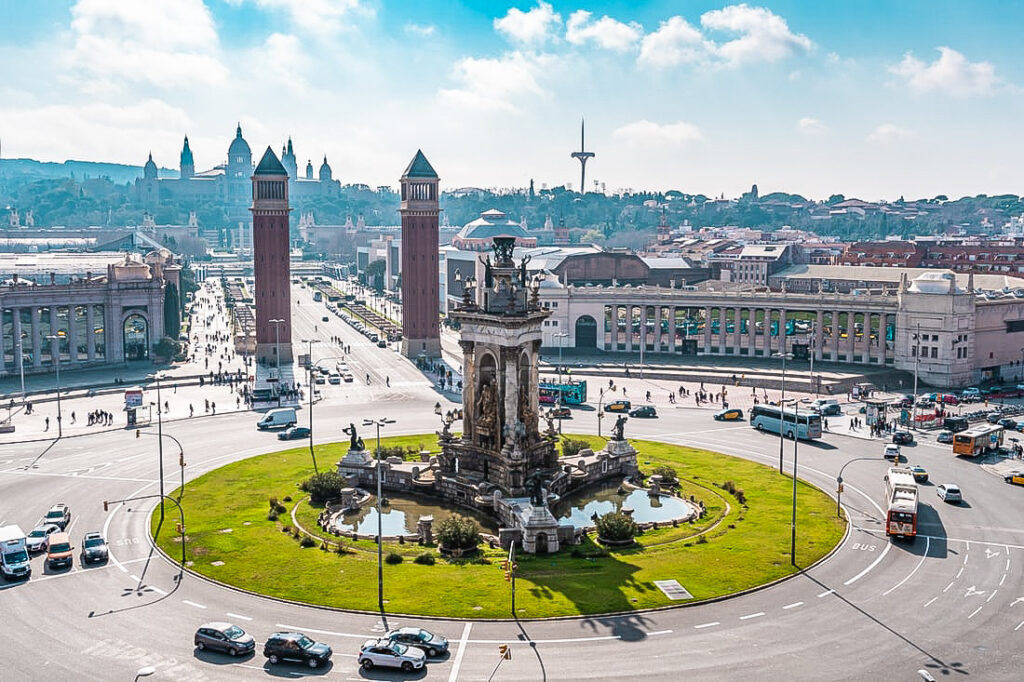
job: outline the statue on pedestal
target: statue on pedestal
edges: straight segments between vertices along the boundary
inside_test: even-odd
[[[350,436],[350,451],[361,451],[365,450],[365,446],[363,440],[358,436],[356,427],[354,423],[350,423],[350,426],[342,429],[343,433]]]
[[[628,418],[624,415],[619,415],[613,428],[612,429],[612,435],[611,440],[616,441],[621,441],[625,440],[624,435],[624,426]]]

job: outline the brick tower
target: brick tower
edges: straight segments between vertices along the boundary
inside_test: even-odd
[[[291,340],[289,234],[288,173],[269,146],[252,175],[252,199],[254,266],[256,316],[256,359],[272,365],[277,363],[277,352],[280,347],[280,365],[292,363]]]
[[[441,354],[439,331],[439,287],[438,242],[439,222],[438,175],[419,149],[401,177],[402,271],[403,328],[402,354],[411,358],[438,358]]]

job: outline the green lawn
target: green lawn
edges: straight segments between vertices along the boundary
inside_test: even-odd
[[[743,590],[790,574],[791,479],[757,463],[703,450],[634,439],[644,471],[665,463],[676,468],[683,483],[683,493],[704,501],[709,515],[699,524],[649,531],[639,538],[639,547],[596,558],[572,557],[570,551],[542,558],[519,554],[516,605],[522,618],[604,613],[673,604],[653,585],[653,580],[676,579],[699,600]],[[188,484],[183,501],[187,526],[187,556],[196,572],[250,590],[297,601],[361,610],[376,610],[376,544],[365,541],[344,541],[348,551],[341,555],[315,547],[304,548],[281,528],[291,524],[290,514],[268,521],[269,497],[292,498],[287,507],[298,505],[297,518],[306,528],[313,529],[318,511],[306,502],[296,483],[313,472],[308,449],[301,447],[250,458],[215,470]],[[505,552],[485,549],[477,562],[439,560],[432,566],[413,564],[411,558],[427,550],[416,545],[385,546],[407,557],[401,565],[385,565],[385,597],[390,611],[469,618],[510,616],[509,589],[498,564]],[[812,486],[799,483],[797,564],[807,566],[830,551],[842,537],[845,522],[835,517],[833,500]],[[320,469],[331,468],[347,449],[347,442],[316,447]],[[171,557],[180,556],[180,545],[171,524],[164,525],[157,542]],[[437,448],[432,436],[424,435],[382,439],[382,444]],[[747,507],[716,485],[730,479],[746,493]],[[588,540],[582,552],[595,554],[600,549]],[[603,438],[578,436],[599,447]],[[695,541],[702,531],[707,543]]]

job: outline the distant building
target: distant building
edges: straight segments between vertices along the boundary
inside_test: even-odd
[[[920,237],[911,241],[890,240],[851,243],[837,261],[842,265],[861,266],[947,269],[963,273],[985,273],[989,272],[1013,274],[1024,273],[1024,242],[1019,237],[995,236],[990,238],[972,237]]]
[[[494,237],[510,237],[515,238],[517,247],[529,248],[537,246],[537,238],[532,235],[520,224],[511,219],[503,212],[496,209],[491,209],[482,213],[479,218],[466,224],[452,240],[452,246],[462,250],[479,251],[489,251]]]

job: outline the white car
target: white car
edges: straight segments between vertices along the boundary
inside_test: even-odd
[[[30,531],[26,537],[26,549],[32,553],[45,551],[48,547],[50,535],[61,530],[57,524],[47,523],[37,527]]]
[[[358,662],[366,671],[377,667],[386,667],[399,668],[406,672],[419,669],[424,666],[426,658],[425,652],[419,649],[383,639],[367,640],[361,648],[358,658]]]
[[[330,374],[328,378],[328,382],[333,385],[337,385],[341,383],[341,375],[335,372]]]
[[[945,502],[959,504],[962,502],[962,494],[958,485],[948,483],[939,485],[936,489],[937,495]]]
[[[900,458],[900,446],[896,444],[886,444],[884,450],[883,457],[886,459],[891,459],[894,461],[898,462]]]

